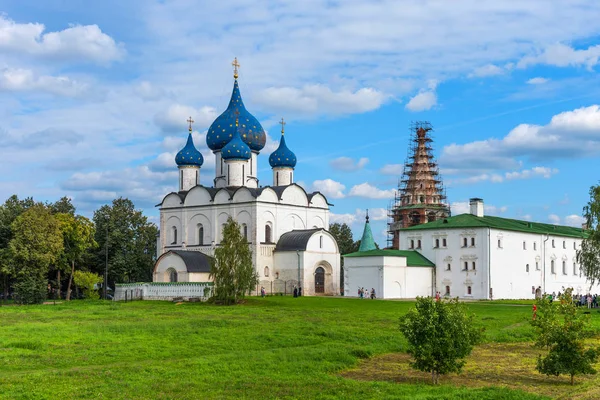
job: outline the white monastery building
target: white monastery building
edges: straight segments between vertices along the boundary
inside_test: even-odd
[[[400,249],[361,251],[344,256],[345,294],[349,296],[357,296],[357,287],[374,288],[385,298],[413,298],[417,296],[434,296],[438,291],[442,296],[466,299],[533,299],[537,294],[564,292],[565,288],[573,287],[575,295],[590,293],[590,285],[575,259],[585,232],[578,228],[524,221],[484,215],[483,199],[473,198],[470,202],[470,213],[449,217],[435,221],[400,229],[399,243]],[[415,252],[429,262],[416,257]]]
[[[187,144],[176,156],[175,160],[179,170],[179,190],[165,196],[160,205],[160,232],[157,248],[158,256],[153,275],[153,282],[205,282],[209,279],[210,263],[209,259],[219,245],[225,223],[230,216],[239,223],[252,251],[253,263],[260,281],[293,281],[302,288],[305,295],[339,293],[340,255],[336,241],[329,232],[329,202],[320,192],[308,193],[293,181],[297,158],[286,145],[283,119],[279,147],[268,157],[272,171],[271,185],[261,186],[258,177],[260,151],[265,147],[266,134],[257,119],[246,110],[238,87],[237,59],[234,63],[234,87],[228,107],[211,125],[206,136],[207,145],[214,152],[216,162],[213,186],[209,187],[199,184],[204,158],[195,147],[192,138],[191,117]]]

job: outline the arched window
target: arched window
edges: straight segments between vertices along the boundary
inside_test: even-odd
[[[476,263],[474,260],[472,263],[472,270],[476,270]]]
[[[410,249],[413,249],[414,247],[414,240],[411,239],[410,242]]]
[[[467,288],[467,295],[472,295],[472,288],[473,287],[469,286]]]
[[[321,235],[319,239],[320,239],[320,247],[322,250],[323,246],[323,236]]]
[[[265,277],[269,277],[269,268],[270,267],[266,266],[264,268],[264,275]]]
[[[567,275],[567,272],[566,261],[563,260],[562,263],[562,271],[563,275]]]
[[[204,243],[204,229],[202,224],[198,224],[197,226],[198,236],[198,245],[203,245]]]
[[[467,247],[468,245],[468,240],[465,236],[465,238],[463,238],[463,247]]]
[[[242,233],[245,240],[248,241],[248,228],[246,224],[242,224]]]
[[[445,286],[445,294],[446,296],[450,296],[450,286]]]
[[[439,248],[440,246],[440,240],[436,238],[435,241],[435,248]]]
[[[577,271],[577,266],[576,262],[573,262],[573,275],[577,275],[578,274]]]
[[[421,249],[421,240],[418,240],[417,243],[417,248],[420,249]]]
[[[171,237],[172,241],[171,244],[177,244],[177,229],[176,227],[172,227],[171,232],[172,230],[172,233]]]
[[[169,282],[177,282],[178,275],[176,270],[172,268],[168,268],[167,273],[169,278]]]
[[[555,267],[555,260],[551,260],[551,272],[552,274],[556,274]]]
[[[267,224],[266,226],[265,224],[265,242],[268,243],[272,243],[272,230],[271,226]]]
[[[526,272],[529,273],[529,264],[526,264]]]
[[[446,269],[448,271],[452,270],[451,269],[451,265],[452,264],[448,263]]]

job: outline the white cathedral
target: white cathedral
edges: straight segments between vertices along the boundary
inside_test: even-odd
[[[304,295],[322,294],[327,295],[339,294],[340,255],[336,241],[329,231],[329,204],[325,196],[319,192],[309,193],[293,181],[297,157],[286,145],[283,119],[279,147],[268,157],[272,171],[272,185],[259,185],[258,170],[259,155],[266,142],[266,134],[257,119],[246,110],[239,90],[236,59],[234,63],[234,85],[228,108],[211,124],[206,136],[207,145],[215,155],[215,174],[213,187],[200,185],[200,175],[204,159],[193,143],[191,121],[187,143],[174,158],[179,170],[179,191],[167,194],[160,204],[160,232],[157,245],[157,260],[153,273],[153,282],[209,282],[210,259],[221,240],[224,225],[230,216],[237,221],[252,251],[253,264],[262,284],[272,281],[289,282],[302,287]]]

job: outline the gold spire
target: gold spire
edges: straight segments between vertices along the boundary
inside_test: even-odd
[[[193,120],[191,116],[190,116],[188,120],[186,120],[189,124],[189,132],[192,133],[192,125],[195,121]]]
[[[234,68],[234,79],[237,79],[238,77],[238,69],[240,66],[240,64],[238,62],[237,57],[235,57],[233,63],[232,61],[232,65]]]
[[[279,122],[281,125],[281,132],[283,136],[284,134],[284,127],[286,123],[284,120],[283,116],[280,122]]]

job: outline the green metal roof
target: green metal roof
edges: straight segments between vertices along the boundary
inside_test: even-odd
[[[583,238],[585,234],[581,228],[576,228],[572,227],[517,220],[492,216],[477,217],[471,214],[461,214],[459,215],[407,228],[399,229],[402,231],[411,231],[441,229],[456,228],[479,228],[484,227],[502,230],[515,231],[538,234],[548,234],[557,236],[561,236]]]
[[[412,250],[404,250],[382,249],[374,249],[376,250],[362,251],[356,252],[344,255],[344,257],[369,257],[374,256],[397,257],[407,257],[407,266],[415,266],[432,267],[436,265],[425,257],[416,251]]]
[[[359,252],[372,250],[376,249],[375,243],[373,237],[369,222],[367,217],[359,249]]]

